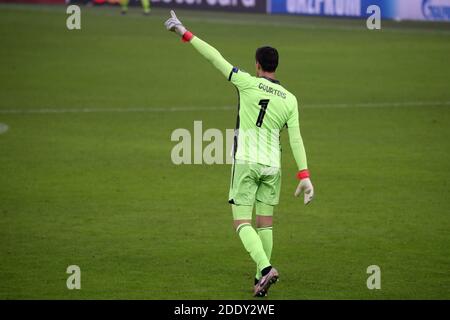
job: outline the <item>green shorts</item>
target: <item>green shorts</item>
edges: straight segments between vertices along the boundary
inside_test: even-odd
[[[232,169],[229,197],[229,203],[233,204],[233,215],[235,220],[244,219],[251,219],[252,207],[256,203],[257,214],[262,215],[272,215],[274,206],[278,204],[279,200],[281,184],[281,169],[260,164],[254,163],[249,163],[237,162],[233,164]]]

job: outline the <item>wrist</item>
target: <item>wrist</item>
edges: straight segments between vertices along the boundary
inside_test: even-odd
[[[310,174],[308,169],[303,169],[305,170],[300,170],[297,174],[297,179],[302,180],[310,177]]]
[[[185,42],[190,42],[193,37],[193,33],[187,30],[183,33],[182,37],[182,41]]]

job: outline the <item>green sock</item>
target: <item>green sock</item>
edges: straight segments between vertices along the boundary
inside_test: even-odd
[[[245,248],[252,258],[257,265],[258,270],[262,270],[270,265],[269,259],[267,257],[260,239],[257,233],[249,223],[243,223],[237,228],[237,232]]]
[[[257,228],[257,232],[263,246],[263,248],[268,259],[270,262],[273,245],[273,236],[272,227],[264,227],[260,228]],[[257,268],[256,275],[256,279],[260,279],[261,277],[261,273],[260,269]]]
[[[148,0],[141,0],[141,3],[144,10],[144,12],[149,12],[150,10],[150,1]]]
[[[129,0],[121,0],[120,2],[122,9],[122,11],[126,11],[128,10],[128,6]]]

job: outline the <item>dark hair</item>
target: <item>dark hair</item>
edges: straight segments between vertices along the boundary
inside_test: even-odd
[[[276,71],[278,65],[279,59],[278,51],[274,48],[267,46],[263,46],[265,47],[261,47],[256,50],[256,60],[261,66],[263,70],[263,71],[270,72],[275,72],[275,69]]]

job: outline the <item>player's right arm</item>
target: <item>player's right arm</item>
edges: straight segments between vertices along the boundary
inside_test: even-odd
[[[304,195],[304,203],[307,204],[313,199],[314,193],[314,189],[309,176],[309,172],[308,168],[307,163],[306,153],[302,137],[301,137],[299,124],[298,107],[296,99],[295,102],[295,106],[287,122],[290,146],[295,160],[297,165],[298,172],[297,177],[300,181],[295,192],[295,196],[298,197],[303,191]]]
[[[173,10],[171,10],[171,17],[165,23],[167,30],[172,31],[181,36],[184,42],[190,42],[194,48],[216,68],[230,81],[239,88],[243,89],[251,83],[252,77],[247,73],[241,71],[228,62],[220,53],[219,51],[187,30],[180,21]]]

